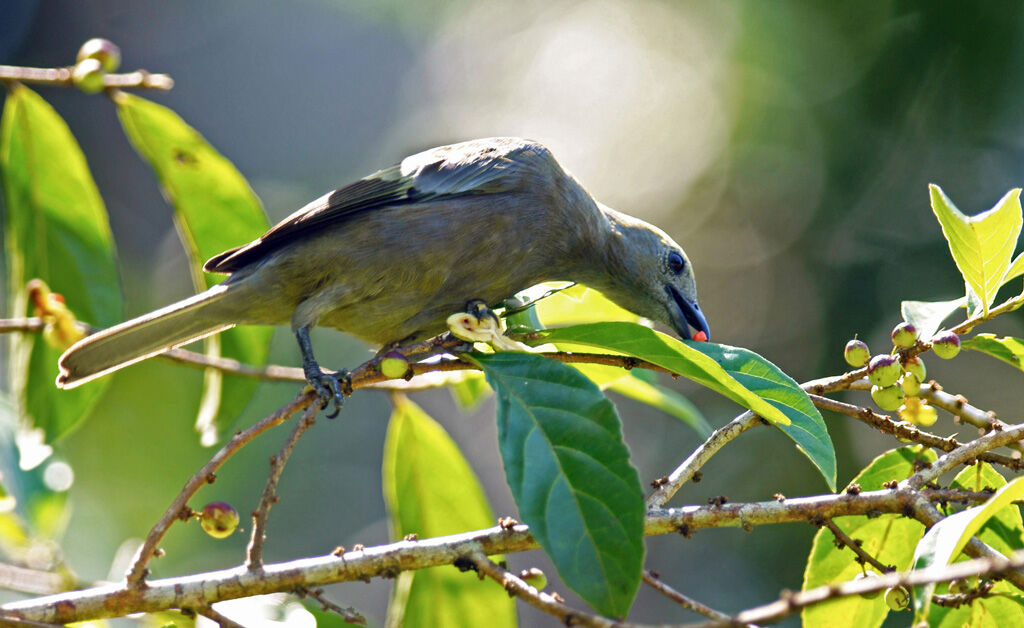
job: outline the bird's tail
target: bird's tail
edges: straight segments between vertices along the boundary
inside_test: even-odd
[[[220,332],[233,326],[227,305],[236,300],[232,297],[237,289],[220,284],[192,297],[88,336],[73,345],[59,359],[59,373],[56,383],[59,388],[70,389],[113,371],[186,343]]]

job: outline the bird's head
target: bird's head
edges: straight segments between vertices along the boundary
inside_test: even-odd
[[[593,285],[623,307],[641,316],[669,325],[682,339],[690,339],[698,331],[703,331],[706,337],[710,337],[709,326],[698,304],[696,283],[690,261],[681,247],[660,229],[641,220],[602,206],[602,210],[608,218],[611,229],[608,236],[607,246],[602,253],[604,270],[607,274],[600,285]]]

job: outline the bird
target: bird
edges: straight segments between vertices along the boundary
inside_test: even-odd
[[[455,143],[423,151],[311,201],[253,241],[218,254],[205,262],[204,271],[229,275],[224,281],[201,293],[87,336],[70,347],[59,359],[58,388],[69,389],[165,351],[239,325],[289,325],[298,343],[306,379],[324,401],[341,405],[346,371],[324,371],[315,357],[308,333],[315,326],[332,327],[388,349],[443,334],[447,317],[476,301],[495,306],[523,289],[548,281],[576,281],[599,291],[627,310],[667,326],[683,339],[710,337],[708,323],[699,306],[693,268],[684,250],[660,228],[597,202],[541,143],[520,138],[496,137]]]

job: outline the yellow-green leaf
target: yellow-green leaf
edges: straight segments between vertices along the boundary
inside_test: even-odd
[[[968,286],[980,300],[983,310],[986,314],[1006,276],[1022,225],[1022,212],[1019,198],[1020,188],[1010,190],[992,209],[973,216],[965,216],[936,184],[929,185],[932,209],[939,221],[955,262]]]
[[[389,423],[385,444],[383,468],[383,490],[390,517],[393,538],[400,539],[410,534],[416,534],[422,539],[494,526],[495,519],[477,479],[456,445],[441,426],[416,405],[403,397],[398,397]],[[399,577],[388,613],[388,625],[411,627],[428,626],[474,627],[478,626],[513,627],[517,624],[514,603],[502,588],[489,581],[481,581],[472,573],[462,573],[453,567],[437,567],[403,574]]]
[[[62,118],[37,93],[16,83],[8,93],[0,126],[0,165],[7,208],[6,240],[9,299],[8,317],[32,316],[24,285],[32,278],[42,278],[53,291],[63,295],[69,308],[79,319],[101,327],[116,323],[121,317],[121,296],[116,270],[114,245],[104,206],[81,149]],[[38,335],[20,334],[13,336],[10,374],[20,414],[45,431],[47,441],[53,441],[81,423],[108,385],[107,379],[70,391],[58,391],[54,386],[60,349],[48,346]]]
[[[126,134],[137,150],[152,166],[174,208],[178,230],[189,256],[193,281],[198,291],[222,281],[223,276],[201,272],[205,260],[229,248],[248,242],[262,234],[269,227],[261,205],[244,178],[231,162],[210,146],[202,136],[170,109],[133,95],[123,94],[117,100],[119,116]],[[226,423],[243,410],[258,385],[258,381],[223,376],[211,369],[204,379],[204,390],[197,426],[203,436],[204,445],[215,443],[217,427]],[[248,364],[262,364],[266,362],[272,328],[246,326],[233,328],[206,342],[207,354],[232,358]]]

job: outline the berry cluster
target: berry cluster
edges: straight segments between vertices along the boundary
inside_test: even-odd
[[[868,378],[872,385],[871,396],[875,404],[884,411],[898,411],[900,418],[918,425],[928,426],[934,423],[937,417],[936,411],[918,397],[926,374],[925,364],[917,355],[903,357],[898,351],[909,349],[918,344],[917,330],[911,323],[902,322],[893,329],[891,336],[894,348],[893,353],[872,355],[867,344],[855,338],[848,342],[844,350],[844,357],[848,364],[857,368],[867,366]],[[960,339],[954,332],[944,331],[931,338],[931,349],[939,358],[950,359],[960,351]]]

